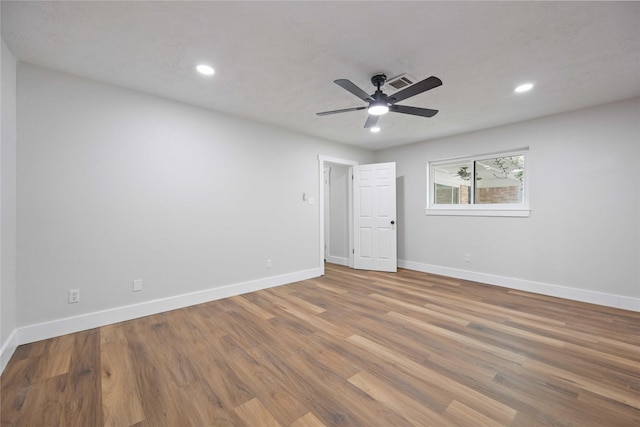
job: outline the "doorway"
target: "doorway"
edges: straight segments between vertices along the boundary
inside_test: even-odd
[[[361,165],[353,161],[322,156],[318,156],[319,162],[319,171],[320,255],[319,262],[321,275],[325,274],[325,260],[353,268],[392,272],[397,271],[396,186],[396,162]],[[345,234],[348,241],[346,245]]]
[[[319,185],[320,241],[319,257],[321,274],[324,275],[325,260],[353,267],[353,242],[352,223],[351,186],[349,180],[349,168],[359,163],[357,161],[324,156],[318,156],[319,162]],[[346,196],[346,205],[343,197]],[[329,181],[325,182],[326,176]],[[346,188],[347,193],[343,194]],[[330,194],[325,194],[328,190]]]
[[[350,166],[330,163],[324,167],[324,223],[325,227],[324,232],[325,262],[347,266],[349,266],[349,237],[350,231],[349,222],[350,218],[349,211],[349,193],[351,181]]]

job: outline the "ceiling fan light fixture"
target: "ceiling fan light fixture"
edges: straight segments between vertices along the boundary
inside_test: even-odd
[[[374,115],[381,115],[386,114],[389,110],[389,106],[384,102],[373,102],[369,107],[367,111],[368,111],[369,114]]]

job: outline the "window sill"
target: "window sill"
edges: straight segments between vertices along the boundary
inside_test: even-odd
[[[427,208],[425,210],[425,214],[431,216],[471,216],[494,217],[529,217],[531,211],[529,208],[507,209],[459,209]]]

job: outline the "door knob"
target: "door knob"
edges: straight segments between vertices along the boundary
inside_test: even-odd
[[[395,221],[392,220],[391,223],[393,226],[395,223]]]

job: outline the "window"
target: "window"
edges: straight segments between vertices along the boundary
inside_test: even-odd
[[[528,205],[526,161],[527,149],[517,151],[428,162],[427,205],[426,214],[431,215],[466,215],[489,216],[528,216],[530,211]]]

